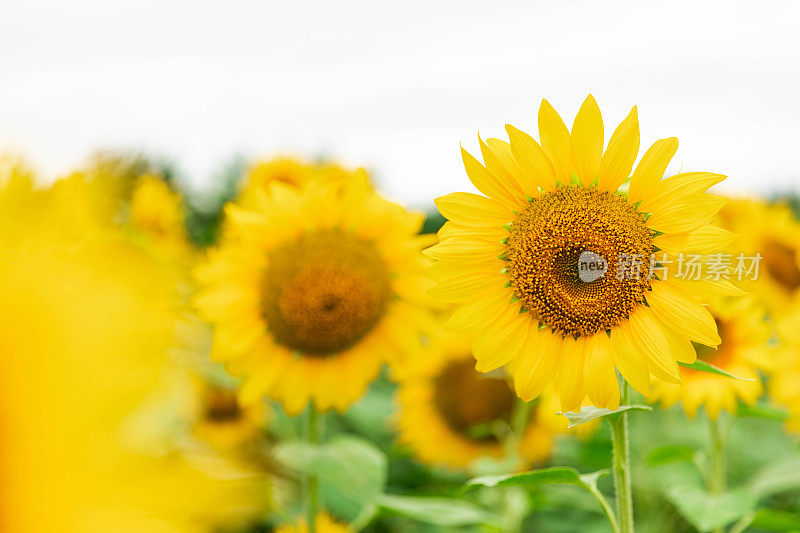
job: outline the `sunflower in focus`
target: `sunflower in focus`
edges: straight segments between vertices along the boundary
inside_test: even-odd
[[[557,415],[557,403],[552,395],[546,395],[534,405],[520,412],[512,385],[501,370],[486,375],[476,371],[470,343],[455,335],[443,335],[435,340],[428,356],[416,358],[403,369],[397,394],[400,411],[398,422],[399,440],[408,446],[418,458],[425,462],[459,468],[467,468],[477,459],[484,457],[503,458],[507,452],[505,437],[516,429],[522,436],[516,444],[516,452],[520,460],[519,468],[545,460],[551,451],[555,434],[562,431],[567,419]]]
[[[654,266],[661,267],[671,253],[722,248],[732,240],[731,233],[709,225],[725,199],[704,192],[725,176],[704,172],[684,173],[661,179],[679,144],[675,138],[660,139],[649,148],[631,173],[639,148],[639,131],[636,107],[614,131],[604,151],[604,123],[594,98],[589,95],[580,108],[570,132],[549,102],[543,101],[539,111],[539,141],[512,126],[506,127],[511,143],[495,139],[480,142],[484,165],[462,149],[465,167],[470,180],[483,195],[456,192],[436,199],[437,206],[448,221],[439,232],[439,243],[425,252],[438,262],[429,271],[439,284],[430,293],[442,300],[460,305],[447,324],[450,329],[470,331],[474,338],[473,348],[478,370],[485,373],[511,363],[517,395],[529,402],[555,380],[563,411],[578,410],[586,394],[595,406],[616,409],[620,400],[616,368],[633,388],[646,395],[649,391],[651,375],[668,382],[681,382],[677,362],[692,363],[696,356],[692,342],[715,348],[720,342],[714,318],[704,305],[711,295],[738,293],[727,280],[686,280],[668,276],[668,269],[649,272],[651,254],[658,254]],[[581,278],[579,263],[608,268],[600,277]],[[626,191],[620,189],[631,177]],[[645,270],[635,268],[640,260]]]
[[[716,419],[722,410],[732,413],[736,412],[738,400],[752,406],[763,392],[759,371],[769,367],[776,351],[770,347],[771,327],[764,319],[765,312],[748,298],[727,298],[715,303],[713,314],[722,341],[717,350],[699,344],[695,346],[699,359],[745,380],[733,379],[729,377],[681,367],[681,384],[668,383],[654,379],[651,401],[660,401],[665,408],[680,402],[688,415],[694,417],[700,406],[704,406],[709,417]]]
[[[204,287],[196,300],[202,315],[215,326],[212,356],[227,363],[233,373],[244,377],[241,397],[246,404],[265,394],[281,402],[289,414],[299,414],[311,400],[318,410],[343,410],[360,397],[385,362],[410,353],[420,345],[419,335],[430,319],[422,296],[428,287],[421,249],[429,243],[428,237],[417,235],[424,218],[384,199],[370,188],[365,172],[356,172],[344,184],[312,183],[301,191],[276,181],[259,195],[259,206],[252,209],[235,205],[227,206],[230,233],[197,274]]]
[[[271,183],[282,183],[295,188],[300,189],[313,182],[330,183],[342,183],[348,180],[352,174],[352,172],[334,163],[328,162],[304,162],[299,159],[290,157],[279,157],[273,159],[257,161],[250,166],[245,175],[243,185],[239,199],[239,203],[246,206],[252,206],[256,204],[257,191],[265,191]]]
[[[752,199],[733,199],[719,213],[720,225],[740,235],[735,244],[735,255],[742,254],[746,257],[761,255],[756,278],[754,269],[749,275],[743,275],[741,287],[755,296],[766,305],[769,311],[777,316],[791,311],[800,297],[800,224],[788,206],[780,204],[768,204],[762,200]]]
[[[337,522],[329,515],[325,512],[317,514],[314,525],[314,529],[316,533],[349,533],[353,530],[346,525]],[[283,525],[276,528],[276,533],[309,533],[309,528],[305,519],[301,518],[295,525]]]

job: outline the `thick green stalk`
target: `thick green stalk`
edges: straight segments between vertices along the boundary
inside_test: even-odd
[[[628,428],[628,412],[624,411],[618,414],[612,425],[613,461],[612,470],[616,495],[618,524],[620,533],[634,533],[632,492],[630,468],[630,450]],[[623,377],[622,388],[621,406],[628,404],[629,398],[628,385]]]
[[[306,513],[308,525],[310,533],[315,533],[316,527],[316,517],[318,512],[319,498],[319,489],[317,477],[314,473],[309,473],[306,482]],[[319,416],[312,402],[309,406],[307,421],[308,424],[306,437],[309,444],[317,444],[319,441]]]

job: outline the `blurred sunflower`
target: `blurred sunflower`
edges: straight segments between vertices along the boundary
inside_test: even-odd
[[[234,450],[256,439],[261,433],[266,424],[268,414],[266,406],[263,402],[257,402],[247,405],[242,405],[235,388],[214,384],[206,380],[196,380],[196,391],[192,429],[194,435],[221,450]]]
[[[786,429],[800,434],[800,358],[798,354],[800,350],[800,344],[783,345],[779,350],[784,359],[790,363],[783,365],[779,371],[770,376],[768,383],[769,396],[779,405],[785,407],[788,411],[788,416],[785,422]]]
[[[221,509],[232,510],[236,517],[264,510],[263,494],[253,490],[249,476],[233,474],[227,469],[199,470],[174,455],[145,455],[132,447],[123,429],[129,416],[161,378],[163,364],[173,340],[176,317],[174,282],[172,274],[106,220],[81,209],[98,198],[91,187],[82,187],[77,181],[58,181],[50,190],[35,189],[32,174],[17,162],[0,161],[0,317],[5,325],[0,331],[3,362],[0,391],[0,430],[4,436],[0,456],[0,531],[127,532],[210,531],[233,516],[220,516]]]
[[[721,226],[740,235],[735,244],[735,256],[742,252],[746,258],[761,254],[761,261],[758,267],[758,279],[752,279],[752,276],[743,276],[741,287],[758,298],[767,306],[769,311],[778,315],[791,309],[800,297],[800,241],[797,237],[800,233],[800,222],[796,219],[788,206],[780,204],[769,204],[762,200],[754,199],[733,199],[719,212],[719,222]]]
[[[330,183],[341,183],[346,181],[351,177],[352,172],[334,163],[328,162],[305,162],[299,159],[290,157],[280,157],[272,159],[257,161],[250,166],[246,173],[238,202],[246,207],[256,206],[258,191],[266,191],[270,183],[282,183],[300,189],[313,182]]]
[[[174,257],[177,260],[187,261],[191,251],[185,223],[183,200],[180,194],[170,188],[166,181],[154,174],[145,174],[136,178],[128,207],[128,223],[133,230],[144,236],[158,253]]]
[[[565,428],[566,419],[557,415],[557,406],[552,395],[545,395],[537,403],[520,411],[511,383],[500,370],[487,375],[476,371],[470,343],[457,336],[447,335],[435,340],[429,355],[416,357],[403,369],[397,394],[400,411],[398,420],[399,440],[408,446],[420,460],[434,464],[441,464],[456,468],[467,468],[477,459],[484,457],[502,458],[508,451],[504,438],[514,431],[521,433],[515,452],[521,460],[518,469],[545,460],[551,452],[554,435]]]
[[[449,220],[439,232],[440,243],[425,252],[437,261],[430,273],[439,283],[431,294],[444,301],[460,304],[448,324],[450,328],[475,332],[473,348],[479,371],[487,372],[512,362],[516,393],[526,401],[536,397],[555,379],[564,412],[579,408],[586,393],[594,405],[614,409],[620,404],[616,368],[639,393],[649,393],[650,375],[677,384],[681,378],[676,361],[692,363],[696,356],[691,341],[713,347],[720,342],[713,317],[702,303],[708,294],[737,292],[727,280],[670,280],[659,271],[650,277],[647,265],[656,251],[674,253],[701,248],[720,248],[731,241],[731,234],[709,224],[725,200],[703,192],[725,176],[701,172],[680,174],[661,180],[678,145],[677,138],[660,139],[645,153],[631,176],[627,192],[618,191],[630,175],[640,145],[636,107],[613,133],[604,152],[603,120],[594,98],[589,96],[578,111],[571,133],[551,105],[544,100],[538,113],[541,144],[513,126],[506,127],[511,143],[495,139],[480,141],[485,167],[463,149],[462,154],[469,180],[486,196],[457,192],[436,199],[439,210]],[[578,264],[582,257],[608,269],[606,275],[585,281],[579,277]],[[646,266],[644,271],[635,270],[637,260]]]
[[[337,522],[325,512],[317,514],[314,526],[315,533],[349,533],[353,530],[346,525]],[[299,519],[296,525],[286,525],[278,526],[275,530],[276,533],[309,533],[309,528],[305,519]]]
[[[738,400],[752,406],[763,392],[759,371],[769,366],[774,358],[775,350],[769,347],[771,328],[764,318],[765,312],[749,298],[727,299],[715,302],[713,314],[721,340],[718,350],[714,350],[699,344],[695,346],[699,359],[736,376],[750,380],[746,381],[681,367],[681,384],[675,384],[654,380],[651,401],[660,401],[665,408],[680,402],[688,415],[694,417],[700,406],[704,406],[709,417],[716,419],[722,409],[735,414]]]
[[[423,295],[427,286],[421,249],[429,243],[428,237],[418,235],[424,216],[407,211],[373,192],[363,171],[338,184],[311,183],[301,191],[276,182],[259,195],[259,207],[250,210],[233,204],[226,207],[231,233],[198,271],[198,278],[205,287],[196,300],[202,315],[214,325],[213,356],[226,363],[233,373],[245,377],[241,395],[246,404],[265,394],[281,402],[288,413],[298,414],[311,400],[318,410],[345,409],[362,395],[384,362],[417,349],[420,330],[429,319]]]

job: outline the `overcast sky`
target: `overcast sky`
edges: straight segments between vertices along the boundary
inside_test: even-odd
[[[207,187],[214,173],[233,155],[322,154],[371,169],[383,190],[411,205],[426,206],[434,196],[457,190],[471,190],[460,162],[459,143],[476,150],[478,130],[485,137],[504,135],[503,126],[508,122],[535,134],[537,109],[542,98],[548,98],[569,125],[586,93],[593,92],[605,116],[607,137],[634,104],[638,105],[643,145],[670,135],[681,139],[675,169],[716,171],[730,175],[726,188],[737,193],[796,189],[800,180],[800,2],[597,1],[501,2],[366,1],[362,2],[122,1],[25,1],[3,3],[0,9],[0,147],[24,152],[50,180],[101,148],[129,148],[172,157],[193,187]]]

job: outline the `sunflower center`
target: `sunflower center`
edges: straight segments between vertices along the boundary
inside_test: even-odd
[[[476,440],[491,440],[496,438],[491,425],[497,421],[509,423],[515,403],[515,397],[506,380],[501,378],[495,378],[475,371],[472,357],[468,359],[454,361],[445,366],[436,379],[434,393],[434,402],[437,410],[450,427],[458,433]]]
[[[800,287],[800,267],[798,267],[795,250],[777,241],[767,241],[764,245],[763,256],[766,269],[771,278],[783,287],[790,293]]]
[[[207,392],[205,400],[203,415],[204,419],[213,423],[219,423],[232,422],[238,420],[241,416],[242,412],[235,392],[230,390],[220,389],[214,389]]]
[[[365,336],[377,323],[386,309],[391,293],[388,269],[372,244],[355,236],[336,230],[326,230],[304,235],[275,249],[270,253],[262,287],[262,313],[277,341],[292,349],[311,355],[324,356],[349,348]]]
[[[565,335],[586,336],[612,328],[628,317],[633,309],[644,302],[650,283],[648,278],[650,255],[654,250],[651,230],[646,226],[644,217],[621,195],[578,186],[568,186],[532,199],[511,225],[507,251],[508,271],[515,294],[525,308],[533,312],[540,321]],[[604,275],[585,276],[580,269],[588,256],[595,270],[605,264],[607,270]]]

